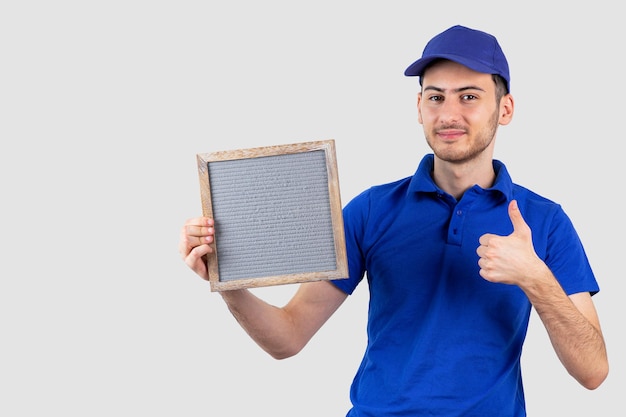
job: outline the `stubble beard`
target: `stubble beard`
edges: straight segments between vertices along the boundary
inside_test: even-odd
[[[425,135],[428,146],[432,149],[437,158],[450,163],[459,164],[473,160],[483,153],[484,150],[488,148],[494,139],[497,130],[499,117],[499,112],[495,111],[489,122],[475,135],[473,139],[471,137],[467,147],[461,148],[457,144],[447,145],[439,145],[431,139],[437,134],[433,131],[432,135],[425,131]],[[465,127],[453,124],[440,127],[446,129],[465,129]]]

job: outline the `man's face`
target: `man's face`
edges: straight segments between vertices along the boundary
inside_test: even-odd
[[[487,148],[492,154],[494,139],[498,125],[501,121],[502,107],[497,105],[495,90],[496,86],[490,74],[479,73],[453,61],[441,61],[428,68],[422,79],[422,90],[418,97],[418,113],[419,121],[423,126],[426,139],[428,144],[438,158],[451,163],[462,163],[473,159],[482,154]],[[501,124],[509,123],[507,120]]]

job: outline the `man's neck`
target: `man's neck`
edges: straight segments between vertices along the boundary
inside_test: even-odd
[[[444,161],[439,159],[435,156],[434,163],[433,180],[441,189],[459,200],[467,189],[477,185],[483,188],[488,188],[492,186],[495,180],[496,175],[493,166],[493,162],[491,156],[482,155],[481,157],[462,163],[453,163]]]

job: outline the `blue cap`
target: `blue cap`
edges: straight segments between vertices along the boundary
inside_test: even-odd
[[[456,25],[433,37],[426,45],[421,58],[410,65],[405,71],[405,76],[422,76],[425,68],[433,61],[437,59],[445,59],[457,62],[477,72],[500,75],[506,80],[507,90],[510,91],[510,78],[507,60],[496,38],[488,33],[458,25]]]

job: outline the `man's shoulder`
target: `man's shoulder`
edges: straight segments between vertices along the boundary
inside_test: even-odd
[[[524,201],[528,204],[543,206],[549,206],[558,207],[561,205],[549,197],[524,186],[514,183],[513,186],[513,195],[512,197],[520,202]]]

